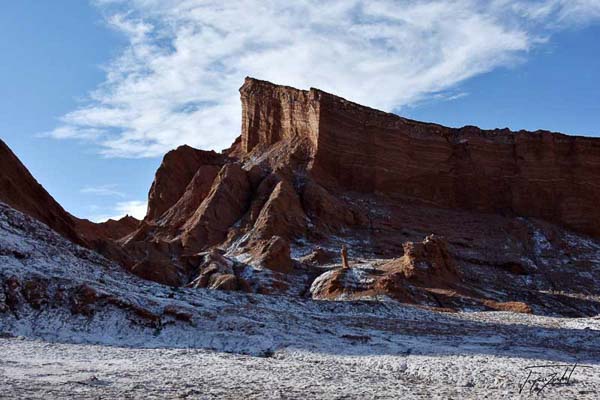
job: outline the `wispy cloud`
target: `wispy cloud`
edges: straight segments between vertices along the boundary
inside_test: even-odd
[[[510,6],[512,10],[531,20],[541,22],[554,28],[564,28],[586,24],[596,19],[600,18],[600,0],[556,0],[528,1],[496,0],[502,6]]]
[[[95,186],[86,186],[79,191],[84,194],[96,195],[97,196],[120,197],[126,197],[125,193],[121,192],[122,191],[117,190],[117,185],[111,184]]]
[[[581,25],[600,18],[600,0],[493,0],[487,1],[465,0],[330,0],[299,0],[293,1],[257,0],[95,0],[107,18],[107,23],[128,37],[128,45],[106,68],[106,81],[91,93],[88,104],[63,116],[61,125],[51,135],[57,138],[86,140],[97,144],[106,156],[138,157],[157,156],[182,143],[206,149],[226,148],[240,131],[238,88],[246,75],[304,88],[317,87],[375,107],[391,110],[431,98],[478,74],[520,62],[534,46],[542,46],[556,30]]]

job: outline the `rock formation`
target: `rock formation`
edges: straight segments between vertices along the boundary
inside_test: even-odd
[[[593,178],[600,175],[600,140],[543,132],[484,131],[473,127],[454,129],[409,120],[358,105],[316,89],[305,91],[248,78],[240,90],[242,103],[242,135],[230,148],[219,154],[182,147],[169,153],[158,171],[149,196],[149,213],[140,229],[124,241],[124,248],[147,254],[147,248],[168,253],[181,280],[195,287],[215,287],[271,293],[288,293],[300,281],[312,287],[299,290],[316,298],[387,298],[445,308],[515,309],[548,312],[561,308],[558,298],[538,291],[556,291],[555,278],[561,267],[552,264],[567,246],[572,253],[585,240],[563,228],[597,236],[600,216],[593,206],[594,196],[598,195]],[[358,268],[338,269],[336,254],[346,244]],[[226,262],[207,262],[198,254],[216,249]],[[547,238],[551,251],[540,257],[540,237]],[[583,300],[575,308],[584,313],[598,306]],[[585,265],[586,271],[596,270],[591,258]],[[506,289],[505,297],[494,293]],[[154,269],[163,270],[159,261]]]
[[[341,253],[342,267],[342,268],[346,269],[350,268],[348,261],[347,250],[347,249],[346,245],[342,245]]]
[[[404,254],[401,258],[389,262],[381,268],[387,271],[400,272],[405,279],[425,285],[432,285],[451,286],[457,280],[459,280],[459,273],[455,261],[448,250],[448,245],[445,240],[434,235],[429,235],[423,242],[419,243],[407,242],[403,244]]]
[[[182,146],[166,154],[150,190],[148,213],[140,225],[129,219],[102,227],[75,220],[56,204],[57,222],[42,214],[36,218],[120,263],[135,275],[168,285],[298,296],[332,300],[394,300],[447,310],[502,310],[576,316],[600,313],[600,210],[594,204],[600,193],[600,139],[576,137],[542,131],[535,132],[485,131],[471,126],[458,129],[413,121],[356,104],[316,89],[305,91],[248,78],[240,89],[242,104],[242,131],[232,147],[218,153]],[[34,184],[22,198],[42,198],[45,191]],[[351,267],[340,256],[340,248],[346,248]],[[11,204],[30,204],[17,198]],[[12,200],[5,189],[3,201]],[[38,206],[28,206],[34,216]]]
[[[331,271],[331,273],[322,275],[312,284],[311,291],[314,298],[323,299],[335,299],[340,297],[353,298],[378,297],[382,296],[396,299],[401,301],[419,303],[421,297],[428,297],[426,290],[431,288],[438,289],[461,290],[461,283],[460,273],[453,256],[449,253],[447,241],[432,234],[419,243],[408,242],[404,243],[404,256],[384,262],[377,262],[360,266],[356,269],[351,270],[344,262],[344,253],[342,253],[342,265],[341,269]]]
[[[146,220],[156,220],[179,201],[189,199],[192,203],[195,198],[202,200],[208,193],[208,190],[218,171],[223,164],[223,157],[217,153],[194,149],[188,146],[182,146],[166,154],[157,172],[149,194]],[[167,223],[172,224],[177,222],[172,220],[177,215],[171,215]],[[188,186],[194,191],[186,193]],[[189,201],[184,204],[188,205]]]
[[[81,219],[72,217],[75,221],[75,229],[83,239],[87,241],[100,239],[117,240],[122,238],[128,235],[138,227],[140,221],[133,217],[128,215],[127,215],[117,220],[111,219],[101,223],[95,223],[86,219]]]

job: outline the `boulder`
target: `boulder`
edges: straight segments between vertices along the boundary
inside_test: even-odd
[[[499,302],[491,300],[486,300],[482,303],[490,309],[497,311],[505,311],[510,312],[521,313],[532,314],[532,310],[530,306],[525,303],[516,301],[504,302]]]
[[[292,185],[285,180],[280,180],[275,186],[271,194],[261,210],[254,225],[254,237],[258,239],[266,239],[274,236],[278,236],[290,240],[306,232],[306,218],[298,197]]]
[[[235,291],[239,290],[246,291],[251,291],[245,280],[237,275],[234,268],[235,262],[222,254],[216,248],[212,250],[197,256],[202,257],[199,264],[196,268],[196,274],[187,286],[193,288],[205,288],[229,291]]]
[[[431,285],[441,285],[445,286],[453,284],[460,280],[458,268],[454,259],[449,252],[447,246],[447,242],[441,237],[434,235],[429,235],[420,243],[408,242],[403,245],[404,250],[404,254],[401,258],[388,262],[381,268],[391,273],[396,272],[401,272],[406,279],[420,284]]]
[[[376,299],[378,296],[386,294],[377,288],[377,280],[381,278],[379,271],[373,269],[351,268],[337,268],[324,273],[315,279],[311,285],[310,292],[313,299],[322,300],[361,300]]]
[[[286,240],[278,236],[274,236],[270,239],[256,242],[251,246],[251,252],[252,256],[249,262],[251,264],[267,268],[271,270],[283,273],[290,273],[293,269],[293,261],[290,255],[290,245]]]

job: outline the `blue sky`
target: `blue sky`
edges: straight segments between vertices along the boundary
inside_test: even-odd
[[[144,200],[160,159],[109,159],[98,154],[98,149],[88,143],[71,140],[57,140],[39,135],[56,128],[62,115],[77,107],[88,92],[104,80],[105,73],[101,67],[126,43],[122,35],[107,28],[98,9],[81,0],[62,0],[54,2],[24,0],[4,3],[0,6],[0,49],[3,58],[0,67],[0,136],[12,149],[40,183],[69,211],[78,216],[96,219],[119,215],[119,203]],[[117,195],[91,193],[85,189],[111,187]]]
[[[344,0],[325,3],[304,0],[293,3],[277,1],[231,1],[222,7],[218,1],[137,0],[59,0],[51,2],[23,0],[3,3],[0,7],[0,89],[0,136],[12,148],[42,185],[69,211],[78,216],[99,220],[128,213],[142,213],[148,190],[163,152],[184,143],[203,148],[223,149],[239,134],[240,116],[237,90],[246,74],[303,88],[315,86],[374,107],[396,112],[407,117],[455,126],[476,125],[486,128],[543,129],[600,137],[600,0],[475,1],[471,0],[441,1]]]

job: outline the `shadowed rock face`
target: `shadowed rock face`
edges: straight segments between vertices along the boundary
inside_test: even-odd
[[[76,229],[80,235],[87,240],[95,240],[99,239],[116,240],[121,239],[137,229],[140,221],[133,217],[128,215],[127,215],[117,220],[111,219],[101,223],[95,223],[85,219],[76,219]]]
[[[95,241],[95,249],[143,278],[170,285],[298,296],[332,300],[394,300],[443,309],[500,310],[576,316],[600,314],[600,210],[594,207],[600,191],[600,140],[545,132],[484,131],[473,127],[455,129],[413,121],[364,107],[316,89],[305,91],[248,78],[240,89],[242,104],[242,134],[229,149],[216,153],[182,146],[166,154],[150,190],[147,216],[132,232],[123,237],[77,223],[77,235],[110,237]],[[339,256],[342,245],[348,248],[350,268],[342,269]]]

